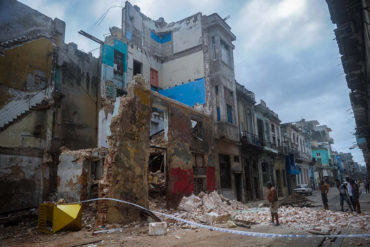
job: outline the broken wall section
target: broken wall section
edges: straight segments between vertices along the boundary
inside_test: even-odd
[[[109,138],[109,151],[104,164],[104,175],[99,187],[99,197],[107,197],[126,200],[147,207],[148,205],[148,171],[147,167],[149,158],[149,144],[151,109],[151,103],[150,90],[145,87],[145,83],[141,76],[135,76],[135,81],[131,82],[126,96],[120,98],[120,104],[117,114],[113,116],[110,127],[111,131],[111,135]],[[130,206],[108,201],[98,201],[98,224],[111,223],[127,223],[139,219],[139,210]]]
[[[163,96],[153,91],[153,107],[159,108],[164,111],[164,130],[160,137],[156,137],[152,145],[166,150],[166,168],[167,190],[167,206],[170,208],[177,208],[178,204],[183,196],[202,191],[212,191],[216,189],[216,183],[213,152],[213,141],[212,134],[213,132],[211,120],[208,116],[189,107],[179,102]]]
[[[93,149],[85,149],[73,151],[69,150],[63,150],[59,158],[58,171],[58,186],[57,197],[62,198],[69,202],[74,202],[98,197],[98,184],[103,175],[103,168],[105,156],[109,151],[105,148],[95,148]]]

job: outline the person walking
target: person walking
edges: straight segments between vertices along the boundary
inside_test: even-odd
[[[279,226],[278,207],[278,199],[277,192],[275,188],[270,181],[266,185],[266,186],[269,190],[267,197],[267,201],[268,200],[270,204],[271,219],[272,225],[273,223],[275,226]],[[274,218],[276,221],[276,223],[274,224]]]
[[[327,196],[329,189],[328,187],[323,180],[322,180],[320,184],[320,187],[322,200],[324,207],[325,210],[328,210],[328,201]]]
[[[369,193],[370,188],[369,179],[370,178],[366,178],[365,183],[364,182],[366,193]]]
[[[360,195],[359,190],[359,186],[355,183],[353,179],[350,179],[350,183],[352,188],[352,203],[354,207],[354,210],[358,212],[356,213],[361,213],[361,209],[359,201],[359,197]]]
[[[350,201],[350,199],[348,194],[347,185],[346,183],[342,183],[338,188],[340,195],[340,201],[341,211],[344,211],[344,202],[345,200],[348,205],[348,206],[352,213],[353,209],[352,204]]]

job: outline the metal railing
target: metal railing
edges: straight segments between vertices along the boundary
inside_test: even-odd
[[[263,139],[258,137],[258,135],[256,135],[247,131],[241,131],[241,142],[244,144],[248,144],[258,146],[264,146],[264,142]]]

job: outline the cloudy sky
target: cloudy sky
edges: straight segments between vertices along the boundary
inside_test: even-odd
[[[334,139],[334,149],[343,152],[352,152],[355,160],[364,165],[362,153],[358,148],[350,150],[356,141],[353,135],[355,125],[348,95],[349,91],[347,87],[333,30],[335,26],[331,23],[328,8],[324,0],[246,0],[242,1],[232,0],[134,0],[130,2],[139,6],[142,12],[153,19],[164,17],[167,22],[176,21],[198,12],[209,14],[216,12],[222,17],[231,16],[227,21],[237,38],[234,54],[236,80],[255,93],[257,99],[264,99],[269,107],[277,113],[283,122],[289,122],[299,120],[303,118],[307,120],[317,120],[322,124],[326,124],[333,130],[331,134]],[[62,1],[40,0],[20,0],[28,5],[51,17],[58,17],[66,22],[66,43],[71,42],[77,43],[80,49],[97,54],[99,45],[87,39],[77,33],[80,28],[101,39],[108,34],[110,26],[120,26],[121,20],[121,6],[125,6],[123,0],[67,0]],[[98,22],[109,7],[110,9],[102,22]]]

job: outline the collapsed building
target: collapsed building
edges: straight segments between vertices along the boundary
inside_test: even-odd
[[[264,186],[269,180],[276,184],[279,196],[286,196],[288,192],[288,181],[293,165],[286,161],[286,154],[281,151],[283,143],[279,116],[262,101],[256,105],[254,94],[235,81],[233,55],[235,36],[223,18],[217,14],[205,15],[198,13],[177,22],[166,23],[164,19],[153,20],[143,14],[138,6],[133,6],[127,1],[122,11],[122,27],[110,27],[110,35],[103,41],[81,30],[80,34],[100,45],[100,53],[98,58],[77,49],[74,43],[64,44],[65,23],[58,19],[52,19],[16,1],[6,0],[1,3],[0,26],[7,31],[0,34],[0,84],[1,88],[0,115],[0,154],[1,198],[7,201],[1,205],[0,213],[34,207],[43,201],[51,200],[50,193],[69,202],[101,197],[121,199],[148,206],[150,198],[164,196],[168,208],[176,208],[183,197],[195,193],[217,191],[225,197],[243,202],[263,198],[265,191]],[[101,200],[98,204],[98,223],[111,222],[124,223],[140,216],[139,211],[129,207]]]

